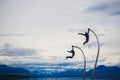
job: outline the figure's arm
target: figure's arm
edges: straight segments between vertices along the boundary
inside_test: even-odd
[[[73,58],[71,56],[67,56],[66,59],[71,58]]]
[[[85,37],[85,34],[81,33],[77,33],[80,35],[84,35]]]

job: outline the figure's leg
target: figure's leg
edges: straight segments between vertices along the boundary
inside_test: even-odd
[[[71,56],[67,56],[66,59],[71,58],[73,57]]]
[[[88,38],[86,38],[86,41],[82,44],[84,45],[88,42]]]
[[[85,45],[87,42],[86,41],[82,44]]]

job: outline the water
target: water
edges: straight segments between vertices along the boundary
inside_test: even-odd
[[[5,80],[83,80],[82,78],[78,77],[67,77],[63,78],[30,78],[18,79],[2,79]],[[112,79],[94,79],[97,80],[114,80]],[[85,80],[91,80],[93,79],[87,78]]]

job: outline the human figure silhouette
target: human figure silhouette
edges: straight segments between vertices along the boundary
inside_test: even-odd
[[[73,48],[73,47],[72,45],[72,50],[66,52],[72,53],[72,56],[67,56],[66,59],[71,58],[73,58],[75,54],[75,52]]]
[[[66,59],[69,58],[73,58],[75,54],[74,50],[70,50],[72,51],[66,51],[73,54],[71,55],[73,56],[67,56]]]
[[[88,44],[89,38],[89,32],[90,28],[88,28],[88,32],[85,32],[85,34],[81,33],[77,33],[80,35],[84,35],[86,38],[85,42],[83,44],[84,46],[87,42]]]

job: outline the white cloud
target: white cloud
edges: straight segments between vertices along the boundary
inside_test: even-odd
[[[7,43],[2,47],[4,48],[0,49],[0,55],[5,56],[29,56],[36,55],[36,50],[34,49],[26,49],[13,47],[13,46]]]

